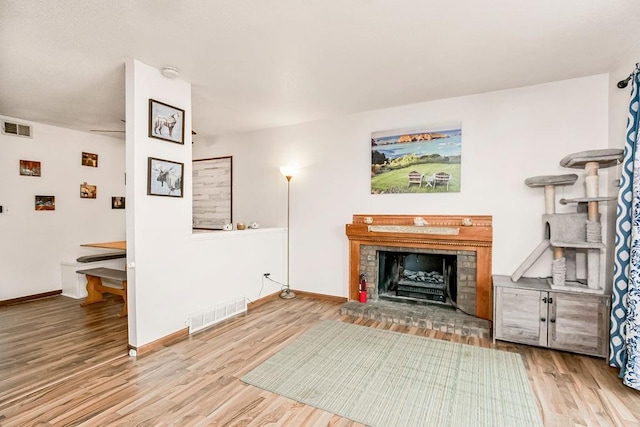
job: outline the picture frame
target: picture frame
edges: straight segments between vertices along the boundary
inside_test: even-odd
[[[25,160],[20,160],[20,175],[24,176],[28,176],[41,177],[41,162],[37,161]]]
[[[232,206],[233,161],[232,156],[226,156],[193,160],[192,178],[193,198],[192,210],[193,220],[193,229],[200,230],[222,230],[224,225],[233,223]]]
[[[80,185],[80,198],[96,199],[97,197],[97,186],[95,185],[88,184],[85,182]]]
[[[147,194],[158,196],[183,197],[184,171],[184,163],[150,157],[148,159]]]
[[[449,193],[461,191],[462,122],[453,122],[445,124],[371,132],[371,194],[427,193]]]
[[[184,136],[185,112],[184,110],[161,102],[153,99],[149,99],[149,120],[148,135],[149,137],[184,145]]]
[[[55,196],[51,196],[35,195],[35,201],[34,205],[36,211],[46,211],[55,210]]]
[[[86,152],[82,152],[82,157],[81,164],[84,166],[94,167],[98,168],[98,154],[90,153]]]
[[[125,197],[117,196],[112,196],[111,199],[111,208],[114,209],[125,209]]]

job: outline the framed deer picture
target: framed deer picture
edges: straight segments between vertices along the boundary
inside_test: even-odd
[[[149,130],[148,137],[155,138],[180,144],[184,144],[184,123],[185,119],[183,110],[149,98]]]
[[[159,196],[183,197],[184,164],[167,160],[148,157],[148,177],[147,194]]]

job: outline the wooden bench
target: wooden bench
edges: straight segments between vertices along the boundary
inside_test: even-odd
[[[83,256],[76,259],[77,262],[82,263],[88,263],[109,260],[115,259],[126,258],[126,251],[118,251],[116,252],[102,253]]]
[[[87,284],[86,286],[88,295],[85,301],[81,306],[85,306],[91,304],[104,301],[103,293],[108,293],[121,296],[124,300],[124,306],[120,317],[127,316],[127,275],[126,271],[102,267],[92,269],[78,270],[76,273],[85,274],[87,279]],[[102,279],[109,279],[120,283],[120,285],[110,283],[107,285],[103,284]]]

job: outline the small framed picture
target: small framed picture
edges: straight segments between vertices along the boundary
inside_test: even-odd
[[[125,209],[125,197],[113,196],[111,199],[111,208],[114,209]]]
[[[82,152],[82,165],[92,167],[98,167],[98,155],[93,153]]]
[[[49,196],[35,195],[35,210],[40,211],[51,210],[55,210],[55,196]]]
[[[95,185],[90,185],[85,182],[80,185],[80,196],[81,198],[85,198],[96,199],[97,197],[97,186]]]
[[[174,107],[149,98],[149,130],[148,137],[155,138],[180,144],[184,144],[184,110]]]
[[[182,163],[148,157],[148,195],[179,197],[183,197],[184,164]]]
[[[41,162],[37,161],[24,160],[20,160],[20,175],[28,176],[32,176],[41,177]]]

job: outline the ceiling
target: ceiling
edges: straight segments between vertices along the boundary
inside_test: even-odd
[[[180,78],[192,84],[193,127],[201,137],[288,125],[358,112],[609,72],[640,40],[640,4],[635,0],[539,0],[530,2],[507,0],[166,0],[0,0],[0,115],[87,131],[92,129],[123,130],[125,113],[124,61],[131,57],[156,68],[172,65],[180,70]]]

